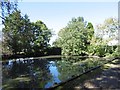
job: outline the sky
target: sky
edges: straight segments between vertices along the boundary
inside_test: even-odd
[[[78,0],[74,0],[77,2],[73,2],[72,0],[66,0],[66,2],[61,2],[58,0],[55,3],[55,0],[49,0],[52,2],[47,2],[47,0],[44,1],[44,2],[36,0],[34,2],[30,0],[25,0],[18,3],[18,7],[21,11],[23,16],[24,15],[27,14],[29,16],[30,20],[34,22],[38,20],[42,20],[47,26],[50,30],[51,28],[54,35],[51,39],[50,44],[57,38],[57,35],[60,29],[64,28],[70,20],[74,17],[76,18],[80,16],[83,17],[84,17],[85,20],[92,23],[94,26],[94,27],[98,24],[102,23],[105,19],[112,17],[118,17],[118,2],[112,2],[115,0],[106,0],[106,2],[96,2],[93,0],[90,1],[86,0],[83,2],[78,2]],[[99,1],[101,0],[97,0]]]

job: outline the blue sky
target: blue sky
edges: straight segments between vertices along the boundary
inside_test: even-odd
[[[27,13],[29,17],[31,20],[32,21],[42,20],[48,27],[49,28],[53,31],[55,35],[51,38],[51,43],[56,39],[58,31],[67,25],[68,21],[70,21],[72,17],[76,17],[80,16],[84,17],[85,20],[93,23],[93,24],[95,28],[95,25],[103,22],[106,18],[113,17],[118,17],[118,3],[116,2],[21,2],[23,3],[19,3],[19,7],[23,15]]]
[[[93,24],[95,28],[96,24],[102,23],[106,18],[113,17],[118,17],[118,3],[116,2],[112,2],[112,0],[108,0],[111,2],[27,2],[27,0],[24,0],[24,2],[19,2],[18,6],[21,11],[23,15],[26,14],[28,15],[31,21],[33,21],[42,20],[50,30],[51,28],[55,35],[52,36],[50,44],[51,43],[57,38],[57,34],[59,31],[61,29],[66,26],[68,22],[73,18],[71,17],[76,17],[80,16],[84,17],[85,20],[93,23]]]

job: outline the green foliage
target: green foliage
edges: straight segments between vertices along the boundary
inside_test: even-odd
[[[4,23],[5,28],[3,28],[3,33],[4,39],[3,43],[7,46],[9,47],[9,48],[13,53],[17,53],[17,51],[21,51],[21,48],[20,47],[22,44],[20,40],[21,38],[20,39],[21,34],[20,36],[21,33],[18,32],[21,30],[22,22],[23,18],[20,16],[20,12],[18,10],[17,12],[13,12],[15,13],[9,15],[9,17],[6,17],[6,19]],[[13,22],[15,23],[12,23]],[[14,25],[15,24],[17,25]]]
[[[18,9],[18,0],[8,1],[10,0],[1,0],[0,3],[1,13],[2,17],[1,15],[0,18],[4,19],[2,20],[2,23],[4,23],[4,20],[5,16],[7,16],[13,12],[14,11]]]
[[[36,52],[40,52],[43,51],[49,46],[48,43],[50,39],[51,35],[51,30],[49,30],[43,22],[39,20],[40,21],[38,21],[34,23],[32,23],[33,27],[32,29],[33,35],[32,42],[31,42],[33,50]]]
[[[23,16],[21,16],[21,12],[17,10],[15,11],[7,17],[6,18],[4,24],[5,27],[3,29],[4,42],[3,40],[4,45],[2,46],[7,46],[8,49],[12,51],[13,54],[16,54],[21,52],[25,53],[40,52],[44,50],[46,47],[47,49],[48,43],[49,41],[51,36],[51,32],[41,20],[40,22],[40,20],[34,23],[35,22],[30,22],[30,21],[27,15]]]
[[[112,54],[114,57],[120,57],[120,46],[117,46],[117,47]]]
[[[92,38],[93,33],[94,33],[92,24],[91,23],[87,23],[86,20],[85,22],[83,17],[77,17],[79,18],[74,18],[70,21],[69,22],[67,26],[65,28],[61,29],[58,35],[59,35],[59,37],[54,43],[53,42],[54,46],[61,47],[62,49],[62,54],[65,55],[80,55],[87,54],[86,49],[87,51],[87,47],[90,43],[90,39]]]
[[[56,59],[55,63],[56,62],[57,69],[59,72],[59,76],[58,76],[61,81],[64,81],[68,79],[76,76],[82,74],[82,73],[88,71],[86,70],[90,70],[90,69],[99,65],[101,65],[107,61],[107,60],[99,58],[87,58],[73,57],[74,56],[67,58],[62,58],[62,59],[57,61]]]
[[[96,37],[92,38],[91,43],[92,44],[88,47],[88,51],[90,55],[104,56],[108,56],[113,53],[114,53],[114,52],[117,47],[116,45],[114,46],[109,46],[106,41],[104,41],[100,38],[94,38]]]
[[[96,36],[101,38],[104,39],[112,40],[113,39],[118,39],[118,28],[119,30],[118,25],[118,20],[115,18],[109,18],[105,20],[103,24],[102,24],[97,25],[97,26],[96,30],[97,28]],[[105,37],[107,34],[107,38]]]
[[[97,33],[95,33],[98,36],[94,36],[94,30],[93,25],[90,23],[85,22],[83,18],[81,17],[77,17],[79,18],[73,18],[68,24],[65,28],[61,29],[58,35],[60,37],[52,44],[57,47],[61,47],[62,49],[62,54],[65,55],[85,55],[85,54],[101,56],[107,56],[112,55],[114,56],[118,54],[115,52],[115,48],[116,50],[117,46],[109,46],[109,44],[108,44],[110,41],[115,39],[116,41],[118,38],[117,34],[118,30],[118,23],[116,19],[114,18],[110,18],[106,19],[104,23],[100,25],[97,26]],[[104,35],[108,35],[109,37],[110,38],[105,38]],[[100,34],[99,32],[100,30]]]
[[[118,23],[117,19],[113,18],[109,18],[105,20],[103,24],[97,25],[97,30],[96,34],[97,36],[96,37],[100,39],[96,39],[97,43],[99,43],[97,47],[96,45],[95,42],[92,41],[92,45],[91,48],[94,47],[97,49],[93,49],[95,51],[94,54],[100,56],[115,56],[117,54],[116,51],[117,46],[115,45],[111,45],[113,44],[109,45],[110,42],[112,42],[112,40],[118,40]],[[90,50],[93,52],[92,49]]]

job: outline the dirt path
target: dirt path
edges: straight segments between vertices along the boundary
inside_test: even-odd
[[[89,73],[85,75],[83,75],[83,76],[68,83],[61,87],[62,90],[68,90],[68,88],[73,88],[75,90],[120,90],[120,59],[117,59],[112,62],[107,64],[106,64],[102,67],[101,68]]]

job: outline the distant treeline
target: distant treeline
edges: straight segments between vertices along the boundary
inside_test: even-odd
[[[54,47],[50,47],[52,48],[49,48],[42,52],[34,53],[29,53],[25,55],[26,54],[13,54],[15,55],[11,54],[6,54],[2,55],[2,58],[3,60],[6,59],[21,58],[34,57],[48,56],[53,55],[61,55],[61,48]],[[46,53],[45,54],[45,52],[46,52]]]
[[[56,55],[73,56],[93,56],[93,55],[102,57],[111,56],[120,56],[120,52],[118,48],[120,47],[117,43],[113,44],[114,39],[116,42],[118,39],[118,31],[119,27],[118,20],[115,18],[109,18],[104,21],[104,23],[97,25],[95,30],[93,25],[91,22],[87,21],[82,17],[72,18],[65,27],[62,28],[58,33],[58,37],[53,43],[53,47],[49,46],[49,42],[53,34],[52,30],[48,28],[46,24],[43,21],[39,20],[35,21],[37,22],[31,22],[27,14],[23,15],[22,15],[20,10],[16,8],[7,8],[10,6],[6,6],[6,2],[2,2],[2,11],[3,15],[2,20],[4,27],[2,30],[2,37],[3,35],[2,44],[2,58],[5,59],[13,58],[32,57],[36,57],[52,55]],[[13,5],[9,3],[8,5],[12,6],[16,6],[18,4],[13,4]],[[6,11],[8,14],[3,13]],[[106,34],[108,38],[104,38],[106,37]]]

